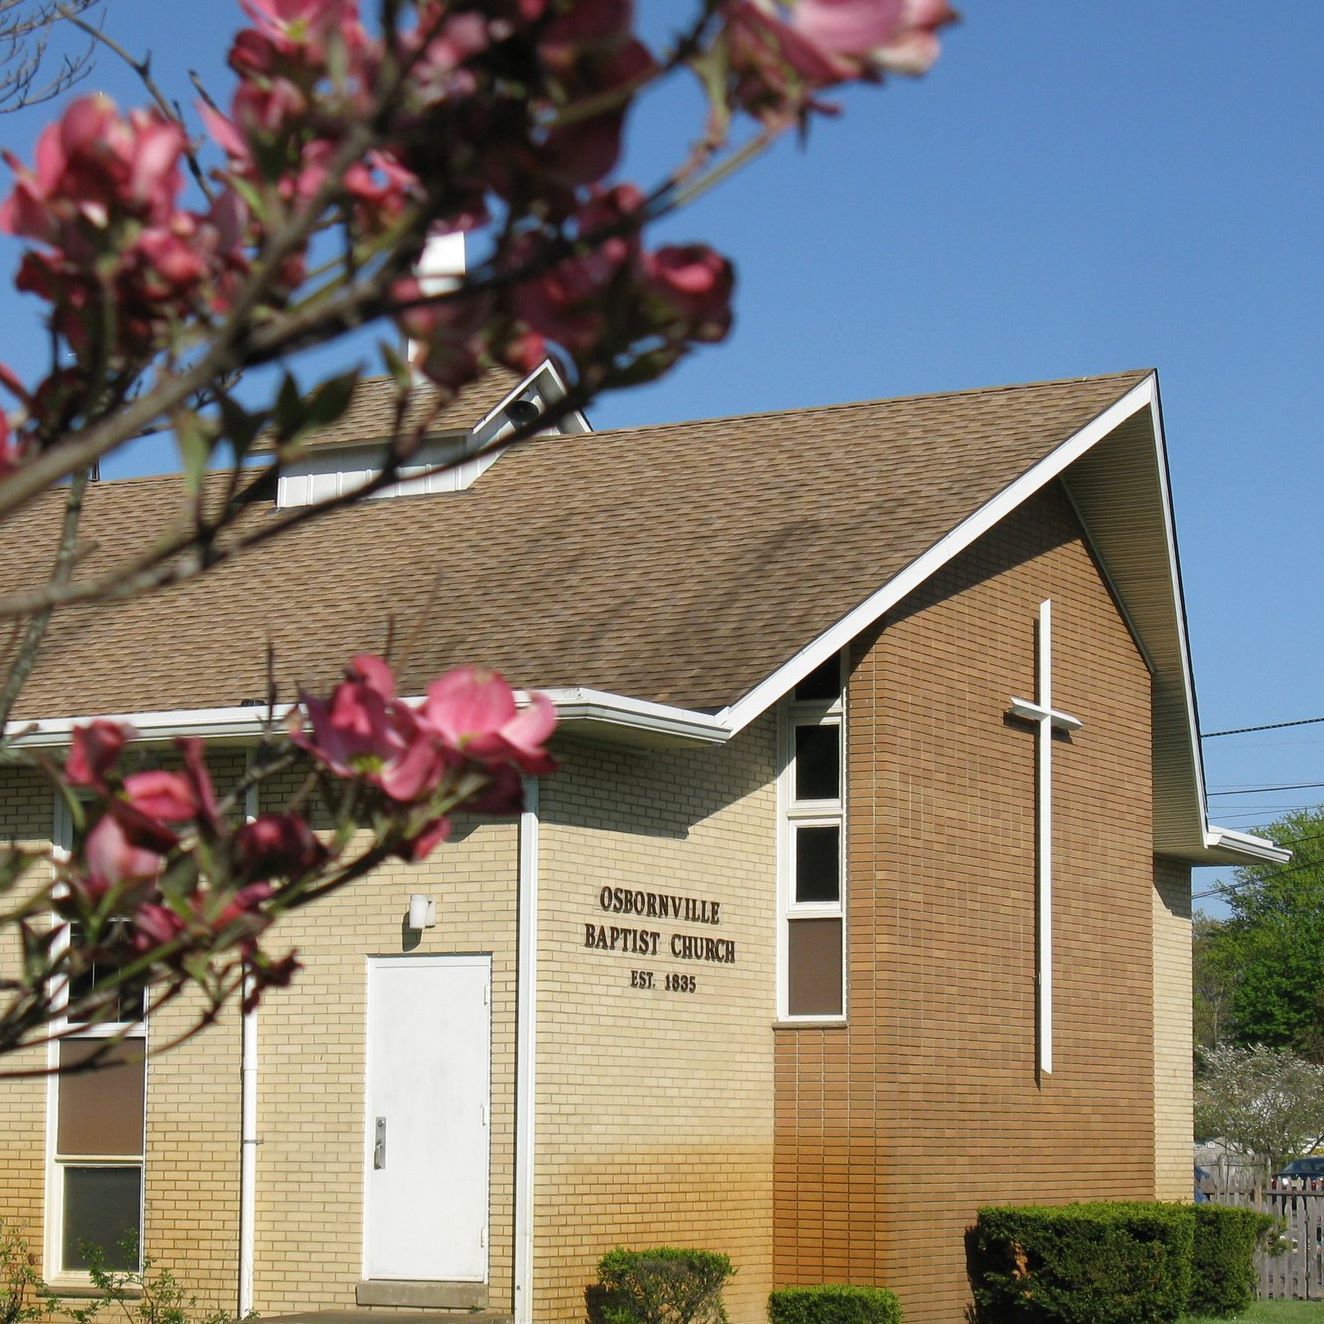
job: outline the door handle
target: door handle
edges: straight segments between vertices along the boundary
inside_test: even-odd
[[[375,1170],[383,1170],[386,1165],[386,1116],[378,1116],[375,1120],[375,1133],[373,1155],[373,1166]]]

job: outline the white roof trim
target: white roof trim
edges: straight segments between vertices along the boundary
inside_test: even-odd
[[[736,702],[719,712],[716,718],[736,734],[791,689],[797,682],[841,649],[1054,478],[1135,413],[1157,404],[1157,380],[1152,372],[1125,395],[932,546],[887,583]]]
[[[1207,849],[1210,830],[1203,770],[1202,749],[1196,705],[1194,680],[1187,634],[1184,597],[1182,589],[1168,472],[1166,445],[1156,379],[1152,376],[1153,389],[1150,404],[1152,433],[1155,445],[1170,585],[1176,618],[1176,629],[1181,661],[1181,679],[1189,736],[1189,747],[1196,800],[1194,811],[1204,829]]]
[[[278,704],[272,713],[264,706],[241,706],[207,709],[153,711],[111,714],[91,714],[69,718],[44,719],[19,726],[13,739],[16,746],[30,748],[66,746],[73,728],[101,719],[131,726],[141,742],[193,736],[211,740],[255,738],[270,728],[272,718],[279,727],[295,705]],[[576,687],[543,691],[554,701],[561,722],[590,722],[707,743],[721,743],[733,734],[712,715],[598,690]],[[402,700],[412,706],[423,702],[422,696],[412,696]],[[517,702],[527,703],[529,696],[523,691],[516,693]]]
[[[1285,863],[1292,858],[1292,852],[1266,839],[1246,833],[1210,824],[1205,831],[1206,849],[1229,853],[1250,860],[1262,862]]]
[[[561,722],[584,721],[661,734],[707,743],[727,742],[734,733],[716,717],[710,714],[589,688],[574,687],[543,690],[554,701]]]

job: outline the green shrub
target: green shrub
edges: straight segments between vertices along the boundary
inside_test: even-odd
[[[970,1241],[972,1282],[979,1324],[1162,1324],[1176,1319],[1185,1309],[1190,1290],[1195,1216],[1190,1206],[1153,1203],[1090,1203],[1055,1207],[981,1208]]]
[[[828,1285],[783,1288],[772,1292],[769,1299],[768,1316],[772,1324],[900,1324],[902,1316],[899,1302],[893,1292],[879,1287]]]
[[[0,1324],[30,1324],[50,1313],[51,1304],[37,1266],[37,1259],[18,1230],[0,1218]]]
[[[599,1285],[588,1292],[590,1317],[602,1324],[726,1324],[727,1318],[721,1298],[723,1286],[735,1272],[727,1255],[703,1250],[661,1247],[635,1251],[618,1248],[604,1255],[598,1265]]]
[[[1192,1281],[1188,1308],[1191,1314],[1219,1317],[1235,1316],[1245,1312],[1254,1300],[1256,1281],[1254,1257],[1258,1242],[1276,1230],[1277,1220],[1253,1210],[1202,1203],[1194,1206],[1195,1228]]]

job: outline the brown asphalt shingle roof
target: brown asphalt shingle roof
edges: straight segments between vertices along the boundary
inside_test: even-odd
[[[266,640],[274,643],[283,699],[299,684],[326,685],[354,651],[382,649],[393,619],[397,654],[413,639],[400,677],[402,693],[417,693],[446,666],[470,659],[497,666],[518,686],[588,686],[697,709],[719,709],[742,695],[1148,375],[1135,373],[536,440],[504,456],[464,492],[370,501],[314,522],[192,583],[112,608],[73,608],[59,613],[16,716],[35,717],[227,706],[264,698]],[[135,551],[181,508],[182,486],[171,476],[101,483],[91,490],[84,527],[95,546],[85,569],[100,570]],[[39,582],[49,562],[60,498],[57,492],[0,527],[0,591]]]

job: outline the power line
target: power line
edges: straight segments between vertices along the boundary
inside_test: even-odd
[[[1324,782],[1306,782],[1300,783],[1240,787],[1228,790],[1208,791],[1209,796],[1225,796],[1243,794],[1255,794],[1300,789],[1310,789],[1324,787]]]
[[[1310,718],[1292,720],[1203,733],[1201,738],[1206,739],[1237,734],[1242,734],[1314,724],[1324,723],[1324,715]]]

